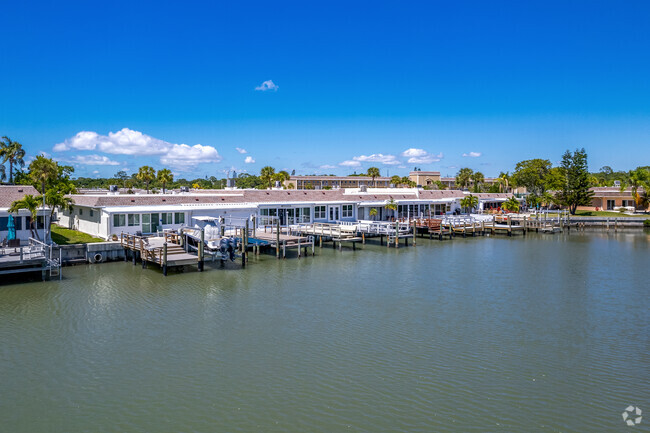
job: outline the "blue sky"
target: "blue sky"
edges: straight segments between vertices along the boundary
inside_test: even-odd
[[[131,173],[141,165],[168,166],[179,176],[222,176],[226,169],[256,173],[265,164],[303,174],[324,173],[345,174],[377,166],[385,173],[404,175],[415,166],[452,175],[465,165],[491,176],[513,168],[517,161],[540,156],[557,162],[565,149],[587,148],[592,171],[606,164],[620,170],[650,164],[650,2],[549,1],[531,2],[283,2],[275,3],[239,2],[34,2],[4,2],[0,7],[0,133],[22,143],[30,155],[42,152],[75,165],[77,176],[108,176],[125,167]]]

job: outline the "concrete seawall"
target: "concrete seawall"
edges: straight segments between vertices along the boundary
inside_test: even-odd
[[[62,263],[64,265],[70,265],[86,263],[101,263],[109,261],[124,260],[124,250],[119,242],[104,242],[102,243],[80,244],[64,245],[60,246]],[[55,250],[54,254],[55,256],[60,253]]]

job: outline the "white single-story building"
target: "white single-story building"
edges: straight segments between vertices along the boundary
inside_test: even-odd
[[[226,223],[255,216],[259,222],[279,220],[282,226],[300,223],[318,222],[353,221],[372,219],[383,221],[397,218],[428,217],[452,212],[460,207],[459,202],[464,195],[462,191],[382,188],[322,190],[215,190],[194,191],[190,193],[154,194],[73,194],[74,203],[72,212],[64,211],[59,213],[58,220],[60,225],[106,239],[125,233],[154,233],[162,229],[176,229],[186,226],[194,226],[193,218],[201,216],[218,218],[223,217]],[[387,210],[386,205],[392,200],[398,205],[398,211]],[[371,208],[377,209],[377,216],[371,216]]]
[[[45,224],[49,223],[50,213],[50,208],[43,209],[42,204],[38,210],[37,219],[34,225],[34,231],[31,227],[31,213],[23,208],[19,212],[11,214],[13,218],[16,232],[16,239],[19,239],[24,246],[32,236],[40,240],[43,240]],[[7,242],[9,217],[9,209],[14,201],[21,200],[27,195],[40,196],[39,192],[32,186],[20,185],[2,185],[0,188],[0,243]]]

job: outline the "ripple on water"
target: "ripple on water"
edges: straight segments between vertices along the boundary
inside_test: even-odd
[[[359,251],[322,249],[315,258],[276,260],[271,256],[253,257],[247,269],[209,263],[207,272],[170,273],[165,279],[159,271],[121,263],[65,268],[63,282],[32,283],[0,287],[0,366],[4,373],[0,391],[14,398],[0,406],[0,413],[10,431],[325,431],[593,431],[620,427],[620,409],[642,398],[648,387],[650,358],[647,283],[650,271],[645,264],[649,244],[636,236],[581,235],[464,239],[443,242],[419,240],[416,248],[389,249],[369,244]]]

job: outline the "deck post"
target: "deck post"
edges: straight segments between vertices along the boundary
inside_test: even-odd
[[[567,230],[570,231],[571,222],[570,221],[570,210],[567,210],[567,215],[566,213],[567,221]]]
[[[362,244],[365,244],[365,232],[362,232]]]
[[[395,225],[395,231],[396,229],[395,238],[395,247],[398,248],[399,248],[399,220],[396,220]]]
[[[354,248],[352,248],[354,252],[356,249],[356,242],[352,241],[352,246]]]
[[[277,228],[276,237],[276,255],[277,259],[280,259],[280,222],[278,218],[276,221],[276,230]]]
[[[315,256],[315,237],[312,236],[311,242],[312,246],[312,256]]]
[[[384,246],[383,245],[383,234],[380,234],[380,245]]]
[[[485,223],[483,219],[481,222],[481,236],[485,236]]]
[[[298,259],[302,258],[301,257],[301,250],[300,239],[299,237],[297,242],[298,244]]]
[[[201,229],[200,234],[200,241],[198,249],[198,268],[199,272],[202,272],[204,268],[204,238],[205,232],[204,234],[204,229]]]
[[[322,248],[322,235],[320,235],[319,238],[319,248]]]
[[[510,215],[509,214],[507,218],[508,228],[508,236],[512,236],[512,220]]]
[[[527,228],[527,218],[525,215],[523,218],[523,227],[524,225],[523,233],[524,237],[526,234],[528,229]]]
[[[166,276],[167,276],[167,256],[168,246],[167,242],[164,242],[163,247],[163,258],[162,265],[163,275]]]
[[[283,259],[286,259],[286,241],[285,239],[282,243],[282,251]]]
[[[417,231],[416,222],[414,219],[413,224],[413,246],[416,246],[416,237]]]
[[[255,237],[256,233],[256,217],[254,214],[252,218],[253,226],[253,237]]]

